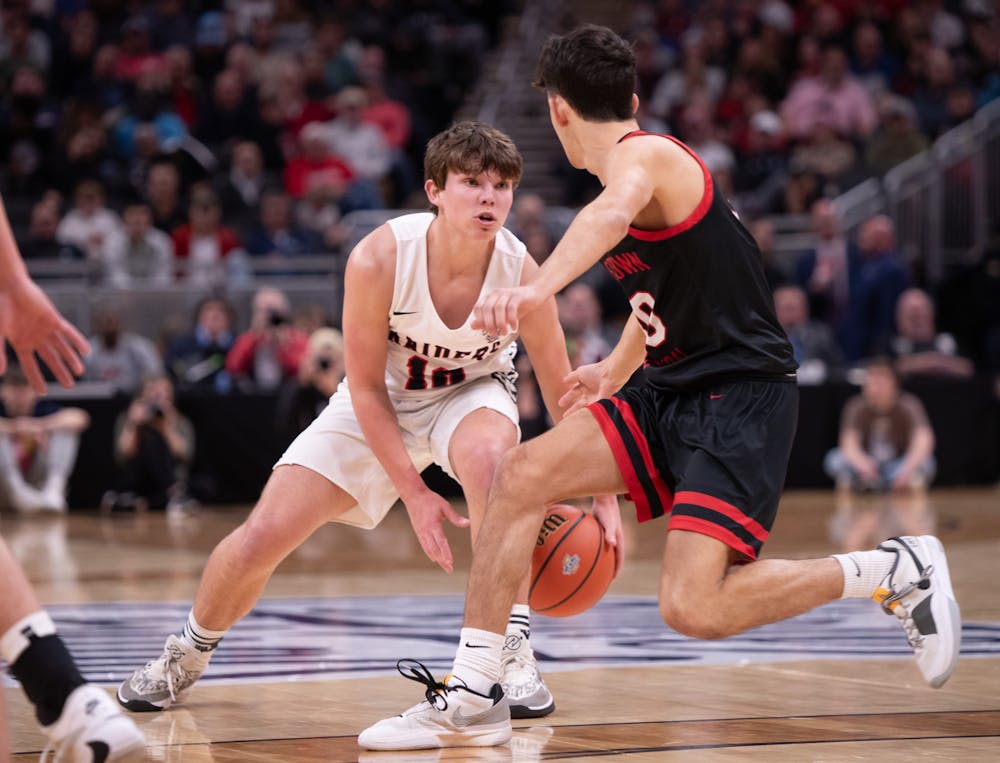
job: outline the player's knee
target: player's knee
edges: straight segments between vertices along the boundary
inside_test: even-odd
[[[731,635],[725,626],[724,620],[715,610],[715,606],[699,598],[680,593],[668,594],[660,593],[659,610],[662,618],[668,627],[683,635],[704,640],[716,640]]]
[[[507,451],[497,467],[490,495],[521,499],[529,497],[544,502],[548,500],[545,494],[545,481],[538,463],[530,454],[530,450],[521,444]]]

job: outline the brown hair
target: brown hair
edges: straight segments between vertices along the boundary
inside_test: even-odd
[[[463,121],[455,124],[435,136],[428,142],[424,162],[425,179],[431,179],[440,190],[444,188],[449,171],[459,172],[471,175],[477,175],[484,171],[492,170],[516,186],[521,177],[523,166],[522,156],[511,138],[501,131],[484,123],[472,121]]]

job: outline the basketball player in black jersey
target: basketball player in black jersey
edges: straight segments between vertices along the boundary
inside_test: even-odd
[[[503,736],[502,692],[497,692],[500,658],[494,635],[503,632],[514,593],[548,502],[581,496],[628,491],[642,521],[670,514],[658,599],[666,625],[689,636],[714,640],[799,614],[839,597],[871,597],[899,619],[926,681],[936,688],[948,679],[957,661],[961,624],[941,543],[931,536],[892,538],[873,550],[810,560],[757,560],[775,517],[796,425],[797,390],[792,349],[776,319],[757,247],[719,192],[703,162],[677,139],[641,132],[636,119],[635,62],[629,45],[607,28],[587,26],[548,41],[541,54],[536,85],[546,91],[552,124],[570,163],[599,177],[604,191],[580,212],[530,285],[489,293],[475,307],[477,325],[493,334],[505,330],[600,259],[624,290],[634,311],[615,350],[602,362],[579,368],[569,376],[572,387],[561,402],[569,413],[554,429],[509,451],[496,473],[470,573],[464,627],[451,676],[442,684],[426,676],[428,701],[362,732],[358,743],[373,749],[493,745]],[[645,366],[646,385],[621,389],[638,366]]]

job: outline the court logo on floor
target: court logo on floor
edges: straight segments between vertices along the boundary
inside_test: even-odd
[[[452,665],[464,605],[461,595],[390,597],[286,598],[264,600],[225,637],[203,682],[248,682],[327,679],[391,674],[399,657],[415,658],[441,673]],[[814,659],[910,657],[911,653],[897,621],[866,600],[841,600],[798,617],[719,641],[702,641],[681,636],[663,626],[654,597],[608,596],[589,612],[558,620],[537,615],[532,617],[532,644],[544,672],[598,667],[679,664],[739,664]],[[159,654],[168,633],[180,633],[191,603],[127,603],[51,606],[49,610],[88,680],[112,684]],[[962,658],[1000,656],[1000,623],[973,622],[963,626]]]

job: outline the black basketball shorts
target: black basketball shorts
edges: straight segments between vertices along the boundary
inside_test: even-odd
[[[772,527],[783,486],[798,415],[798,388],[794,382],[756,381],[727,382],[696,391],[668,391],[647,385],[624,389],[610,399],[601,400],[589,406],[610,445],[641,523],[669,513],[668,529],[695,531],[716,538],[748,559],[755,560]]]

